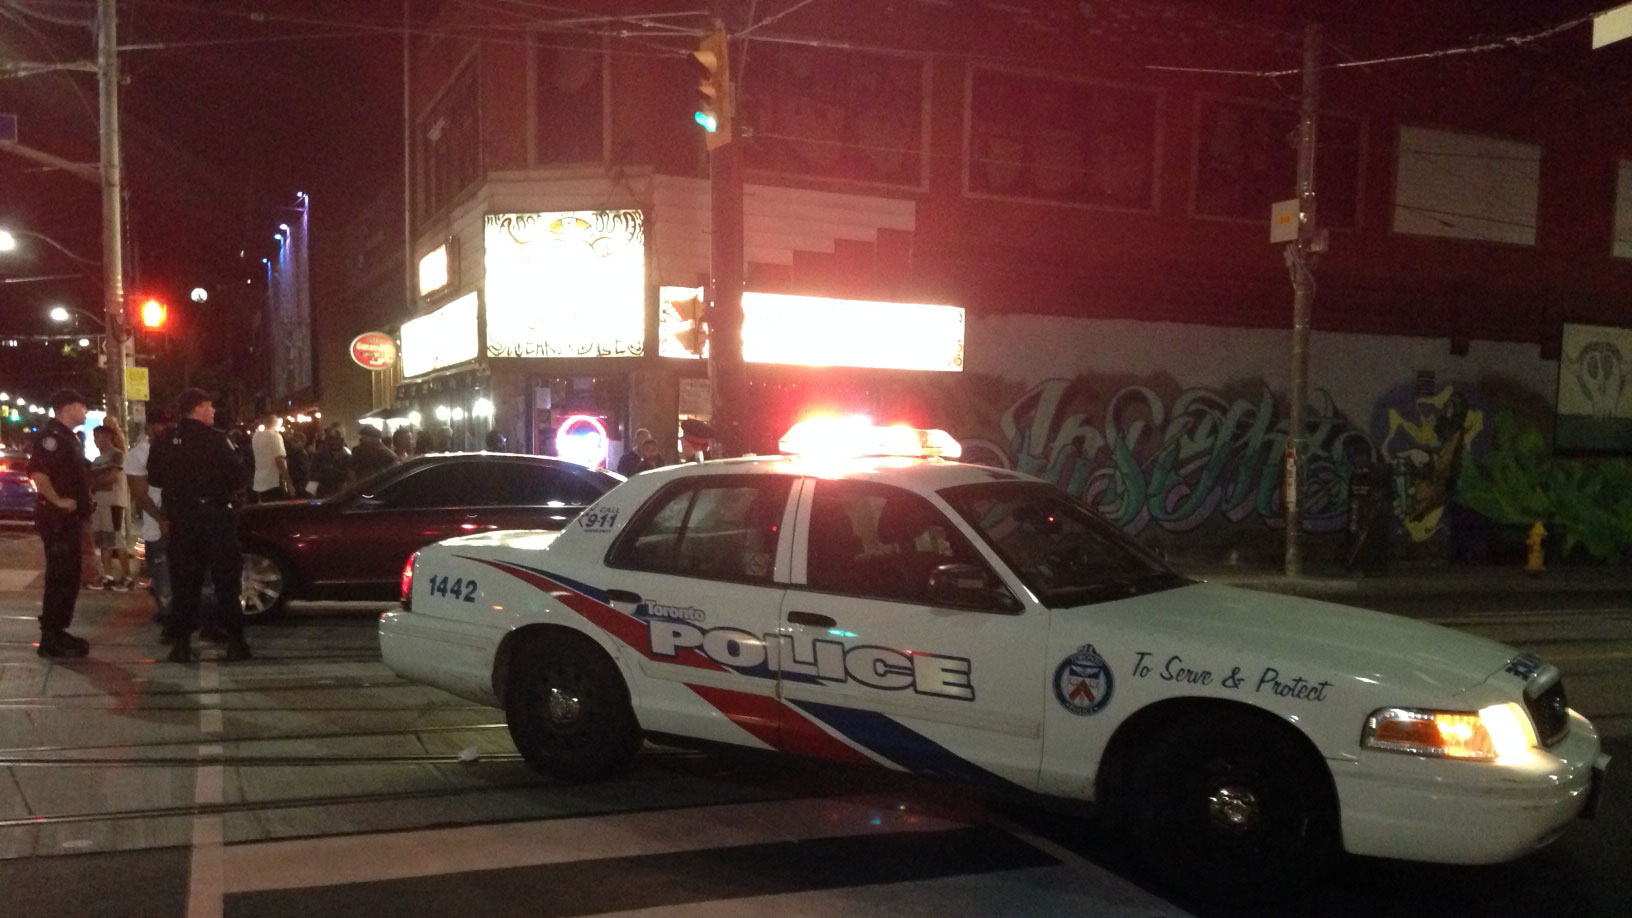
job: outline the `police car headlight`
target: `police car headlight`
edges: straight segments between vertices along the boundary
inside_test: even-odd
[[[1405,708],[1386,708],[1373,712],[1367,719],[1362,738],[1363,747],[1429,757],[1501,763],[1517,761],[1526,757],[1538,742],[1529,716],[1518,703],[1503,703],[1473,713]]]

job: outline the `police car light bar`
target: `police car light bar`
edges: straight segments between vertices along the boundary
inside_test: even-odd
[[[961,457],[961,445],[946,431],[935,429],[919,429],[903,425],[875,426],[867,416],[856,415],[845,417],[816,417],[798,422],[780,439],[779,448],[783,454],[827,458],[874,456],[928,457],[955,459]]]

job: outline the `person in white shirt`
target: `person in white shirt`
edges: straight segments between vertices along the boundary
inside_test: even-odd
[[[173,425],[173,417],[161,407],[148,408],[145,433],[126,456],[124,469],[129,487],[132,508],[141,514],[146,567],[151,591],[156,605],[156,622],[162,626],[169,624],[171,597],[166,533],[162,517],[162,489],[148,485],[148,464],[153,438],[164,436]]]
[[[294,488],[287,464],[287,454],[282,435],[277,429],[277,418],[273,412],[267,411],[258,420],[258,426],[251,438],[251,447],[254,459],[254,470],[251,488],[256,502],[267,502],[286,499],[294,495]]]

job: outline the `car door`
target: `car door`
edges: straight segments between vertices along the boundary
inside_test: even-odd
[[[791,745],[801,734],[822,742],[811,730],[817,726],[865,755],[908,770],[1033,787],[1039,767],[1046,678],[1038,672],[1048,637],[1047,611],[1024,606],[956,522],[922,495],[876,482],[819,479],[811,481],[798,513],[793,581],[784,599],[779,638],[783,642],[780,686],[789,719],[783,730]],[[954,573],[962,592],[930,591],[930,577],[938,569],[943,581]]]
[[[484,472],[493,479],[490,496],[493,504],[483,508],[479,522],[483,529],[532,529],[561,530],[610,487],[600,487],[585,475],[568,468],[562,468],[533,461],[496,460],[485,464]]]
[[[481,530],[481,507],[492,503],[493,481],[482,470],[484,464],[474,458],[432,464],[389,482],[373,492],[357,494],[331,520],[330,550],[317,552],[323,581],[332,583],[390,585],[398,582],[403,564],[414,551],[428,543]]]
[[[603,588],[615,608],[642,621],[647,631],[637,664],[642,674],[641,721],[644,729],[753,746],[777,746],[776,643],[765,639],[775,631],[792,550],[787,538],[793,477],[784,475],[730,474],[682,476],[654,494],[639,509],[608,554]]]

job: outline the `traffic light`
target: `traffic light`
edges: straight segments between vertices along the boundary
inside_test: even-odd
[[[165,327],[168,316],[168,309],[162,302],[150,297],[141,304],[139,317],[141,326],[146,330],[152,332],[162,331]]]
[[[733,105],[731,96],[728,51],[728,35],[722,27],[717,27],[714,31],[705,36],[692,54],[701,64],[704,70],[699,83],[699,90],[704,98],[693,119],[705,130],[705,142],[709,151],[713,151],[731,141]]]
[[[705,324],[707,309],[703,291],[700,287],[697,292],[684,299],[671,301],[671,305],[680,319],[688,323],[688,326],[675,333],[675,338],[687,351],[700,356],[704,355],[708,338],[708,331]]]

